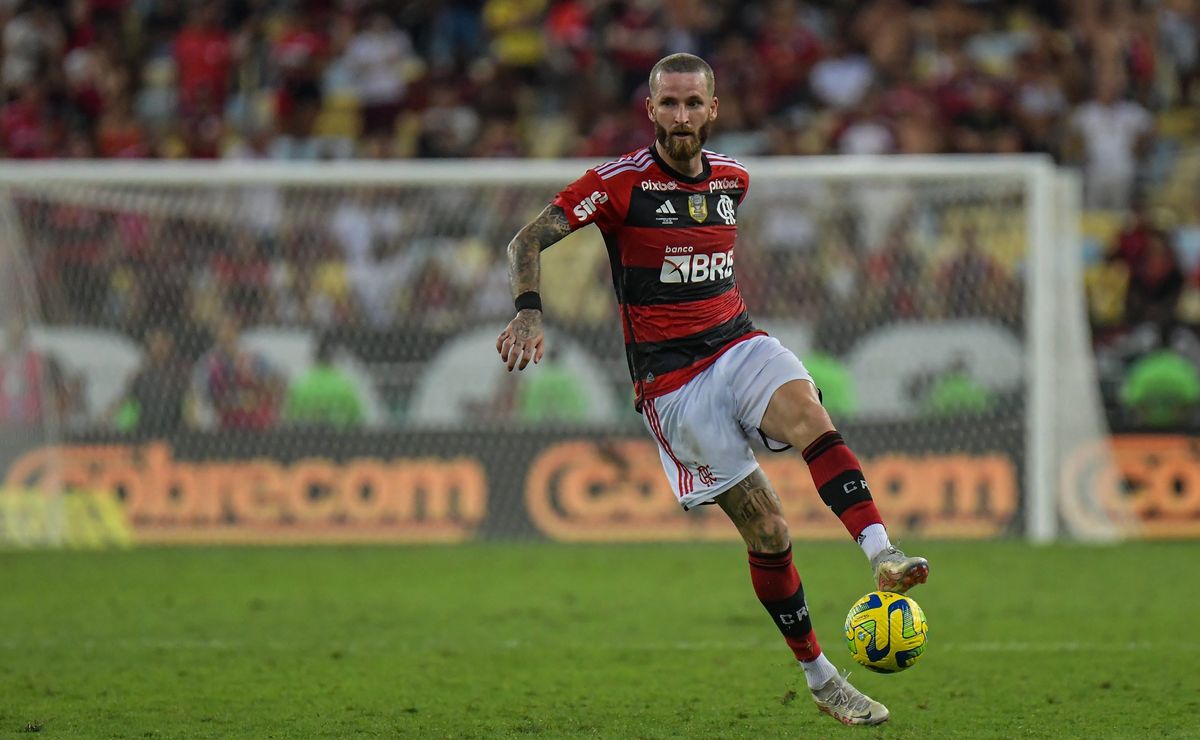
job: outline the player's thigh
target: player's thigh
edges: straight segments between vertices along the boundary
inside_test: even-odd
[[[717,374],[710,368],[682,388],[660,397],[647,400],[643,407],[643,421],[656,442],[666,476],[679,503],[686,509],[709,502],[745,478],[758,466],[748,441],[733,413],[730,395]]]
[[[734,414],[746,434],[757,439],[762,435],[765,445],[774,452],[786,448],[791,434],[784,434],[782,430],[776,430],[776,434],[767,433],[763,421],[777,393],[789,386],[788,390],[798,387],[807,388],[815,399],[816,393],[812,376],[796,356],[773,337],[761,336],[746,341],[731,350],[729,362],[721,363],[721,368],[733,399]]]

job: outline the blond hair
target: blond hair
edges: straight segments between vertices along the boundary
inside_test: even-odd
[[[712,69],[708,63],[696,55],[681,52],[669,55],[659,60],[652,69],[649,76],[649,85],[652,96],[656,94],[658,86],[658,78],[664,73],[683,73],[687,74],[700,73],[704,75],[708,94],[712,96],[715,92],[715,77]]]

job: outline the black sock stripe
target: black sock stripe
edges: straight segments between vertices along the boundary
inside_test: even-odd
[[[823,502],[830,507],[834,514],[840,517],[842,513],[855,504],[873,500],[861,470],[853,469],[841,473],[821,487],[818,492]]]
[[[832,448],[840,444],[844,444],[844,440],[838,431],[830,431],[820,436],[803,451],[802,455],[806,462],[811,462]]]
[[[813,628],[806,603],[803,587],[801,584],[791,597],[779,601],[767,602],[762,602],[764,607],[772,617],[781,633],[786,637],[803,638],[811,633]]]
[[[756,559],[766,561],[782,561],[787,559],[791,556],[792,548],[790,544],[784,551],[776,553],[767,553],[748,550],[748,555],[752,560]]]

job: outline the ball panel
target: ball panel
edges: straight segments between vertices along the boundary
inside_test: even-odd
[[[845,636],[849,651],[856,662],[873,671],[881,673],[895,673],[911,667],[925,651],[927,636],[927,624],[922,610],[914,600],[904,595],[878,591],[867,594],[854,604],[848,614],[845,625]]]

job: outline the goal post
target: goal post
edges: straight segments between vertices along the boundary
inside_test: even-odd
[[[69,486],[112,484],[150,541],[253,539],[267,529],[239,528],[234,491],[220,504],[182,503],[157,490],[181,474],[192,482],[223,467],[267,464],[271,480],[321,480],[334,500],[291,501],[329,516],[307,530],[304,515],[280,515],[302,529],[296,539],[446,539],[537,536],[582,540],[726,537],[708,512],[678,518],[632,406],[603,243],[594,228],[585,229],[543,255],[543,281],[552,360],[515,380],[498,372],[489,344],[512,312],[504,279],[503,246],[559,189],[598,162],[587,160],[461,160],[321,163],[199,162],[10,163],[0,166],[0,226],[5,244],[34,277],[42,344],[78,383],[63,449],[82,456]],[[881,507],[898,531],[918,537],[1021,536],[1038,543],[1061,537],[1105,539],[1131,532],[1113,497],[1099,492],[1108,436],[1095,379],[1081,269],[1079,180],[1042,156],[775,158],[746,160],[752,183],[738,218],[737,278],[755,321],[799,355],[822,387],[832,416],[864,460]],[[187,408],[177,427],[154,432],[120,423],[113,414],[146,356],[147,332],[170,316],[189,379]],[[277,398],[265,426],[228,430],[239,418],[212,395],[201,363],[220,335],[222,317],[236,314],[241,342],[270,366]],[[285,398],[329,336],[364,409],[352,428],[310,428],[291,415]],[[799,521],[797,536],[839,537],[812,496],[802,462],[765,453],[759,457]],[[98,443],[138,461],[142,448],[162,451],[173,472],[161,480],[89,473]],[[343,492],[377,474],[399,488],[374,520],[365,501]],[[446,486],[445,503],[428,491],[433,479]],[[2,462],[10,486],[19,457]]]

